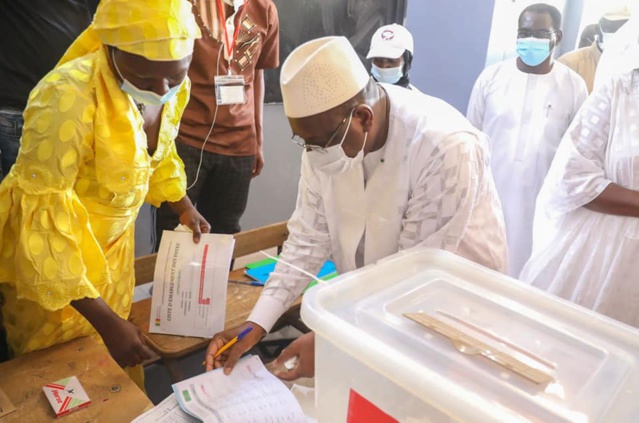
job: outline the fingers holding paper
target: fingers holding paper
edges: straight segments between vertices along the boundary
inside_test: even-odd
[[[198,243],[200,239],[202,233],[209,233],[211,228],[210,224],[206,220],[197,210],[196,208],[192,206],[181,213],[179,217],[180,223],[188,227],[193,233],[193,242]]]
[[[211,229],[210,225],[203,216],[199,213],[190,200],[188,196],[185,195],[182,199],[176,202],[167,202],[172,209],[179,217],[179,222],[190,229],[193,234],[193,241],[198,244],[202,233],[209,233]]]
[[[224,367],[225,374],[230,374],[233,368],[242,355],[249,351],[255,345],[256,345],[265,334],[265,330],[253,322],[247,322],[234,328],[226,330],[215,335],[208,346],[205,359],[206,371],[218,368]],[[248,328],[252,328],[243,338],[233,342],[235,338]]]
[[[282,352],[276,360],[276,369],[273,373],[282,380],[292,381],[304,377],[313,377],[315,365],[315,340],[314,333],[312,332],[301,336],[297,339],[286,348]]]

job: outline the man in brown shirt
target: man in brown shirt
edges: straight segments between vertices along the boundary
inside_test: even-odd
[[[194,13],[204,35],[196,42],[189,74],[192,83],[191,98],[181,122],[177,143],[177,150],[185,165],[187,175],[188,195],[199,211],[210,222],[212,233],[235,233],[240,231],[239,221],[246,207],[251,178],[259,175],[264,163],[262,148],[262,130],[264,87],[263,70],[279,66],[279,22],[276,8],[272,0],[192,0]],[[218,104],[216,97],[216,79],[230,75],[244,78],[244,101],[239,104]],[[172,230],[178,225],[178,219],[169,208],[163,206],[156,211],[157,247],[163,230]]]

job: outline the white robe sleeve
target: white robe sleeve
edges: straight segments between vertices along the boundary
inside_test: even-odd
[[[484,72],[478,78],[475,83],[469,100],[466,117],[475,128],[482,130],[484,119],[486,97],[484,93]]]
[[[438,248],[456,253],[472,217],[481,186],[487,186],[483,182],[486,165],[484,157],[485,153],[477,135],[467,132],[459,132],[448,136],[430,151],[418,151],[415,160],[423,160],[425,164],[413,185],[413,189],[408,202],[399,242],[400,250],[417,246]]]
[[[304,153],[302,161],[302,168],[295,211],[288,222],[289,235],[283,247],[281,259],[312,274],[317,274],[331,253],[330,240],[323,202],[320,192],[318,179],[311,169]],[[259,325],[268,332],[273,326],[282,314],[286,312],[313,279],[282,263],[278,263],[268,280],[248,320]]]
[[[608,142],[612,109],[611,101],[613,88],[611,82],[593,92],[583,105],[567,131],[560,144],[537,201],[537,214],[553,219],[577,209],[593,201],[612,181],[607,178],[604,169],[605,152]]]
[[[588,88],[584,80],[580,77],[577,81],[577,85],[575,88],[574,104],[573,108],[574,112],[572,116],[570,117],[572,121],[588,97]]]

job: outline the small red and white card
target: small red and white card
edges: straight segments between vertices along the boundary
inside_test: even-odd
[[[91,402],[76,376],[73,376],[68,378],[62,379],[44,386],[43,390],[57,417],[63,416],[77,410],[88,406]]]

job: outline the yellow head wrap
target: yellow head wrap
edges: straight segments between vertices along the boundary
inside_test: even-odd
[[[201,34],[192,12],[192,4],[186,0],[101,0],[92,23],[72,44],[58,64],[59,65],[97,50],[103,45],[110,45],[126,52],[142,56],[149,60],[162,61],[179,60],[193,53],[194,39],[199,38]]]

